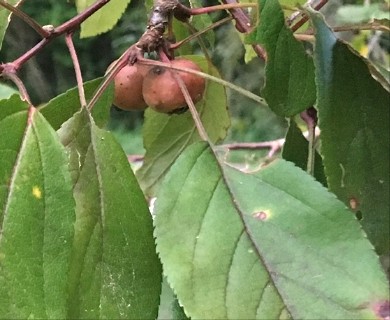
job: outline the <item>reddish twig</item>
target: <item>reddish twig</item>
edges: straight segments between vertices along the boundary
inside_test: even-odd
[[[197,31],[192,34],[186,38],[178,42],[174,43],[170,45],[170,49],[172,49],[174,50],[178,48],[184,44],[198,37],[206,32],[219,26],[223,24],[232,20],[232,17],[229,16],[216,22],[209,26],[199,31]],[[191,27],[191,25],[189,25],[187,26]]]
[[[17,87],[19,91],[21,98],[25,101],[31,106],[33,106],[32,104],[28,93],[27,90],[22,81],[17,75],[15,70],[5,70],[5,77],[12,81]]]
[[[229,11],[233,18],[235,19],[236,23],[236,30],[242,33],[248,33],[252,31],[252,27],[251,22],[248,16],[244,11],[242,8],[240,8],[234,7],[236,8],[229,9]],[[259,57],[266,61],[267,59],[267,54],[264,48],[257,44],[253,45],[252,46],[258,57]],[[222,0],[223,3],[228,4],[237,4],[237,0]]]
[[[85,95],[81,70],[78,59],[77,55],[73,42],[72,37],[72,33],[69,33],[65,35],[65,40],[70,53],[71,58],[74,66],[77,84],[79,96],[81,107],[85,107],[86,105],[86,100]]]
[[[40,51],[55,38],[68,32],[71,32],[75,29],[84,21],[90,16],[102,7],[107,4],[111,0],[98,0],[85,10],[68,21],[61,25],[49,31],[49,35],[43,39],[36,45],[20,57],[12,62],[14,66],[17,72],[23,65],[26,62]]]
[[[0,0],[0,6],[4,7],[22,20],[30,26],[40,35],[44,38],[48,37],[51,34],[43,28],[33,19],[18,8],[19,7],[13,6],[4,0]]]
[[[305,14],[304,14],[299,21],[292,26],[291,25],[291,30],[294,32],[298,30],[301,27],[309,20],[309,16]],[[320,0],[312,9],[319,10],[325,5],[328,3],[328,0]]]

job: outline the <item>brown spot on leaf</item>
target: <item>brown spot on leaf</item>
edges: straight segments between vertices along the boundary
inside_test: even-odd
[[[253,217],[256,219],[264,221],[265,220],[268,218],[268,214],[264,211],[259,211],[254,213],[253,212]]]
[[[351,197],[349,200],[349,204],[350,208],[354,211],[357,210],[358,206],[359,208],[359,203],[357,199],[355,197]]]
[[[390,301],[382,301],[375,304],[373,309],[379,320],[390,320]]]

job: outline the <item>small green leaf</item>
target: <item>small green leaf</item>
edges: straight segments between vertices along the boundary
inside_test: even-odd
[[[35,109],[28,109],[26,104],[15,94],[11,99],[0,102],[0,183],[0,319],[31,318],[42,318],[61,319],[66,318],[67,295],[70,259],[74,229],[74,203],[65,152],[55,132],[41,114]]]
[[[186,25],[176,19],[173,19],[172,24],[176,42],[178,42],[187,38],[190,34],[190,33]],[[186,43],[182,45],[176,50],[175,49],[175,54],[179,56],[189,55],[193,53],[191,43]]]
[[[8,27],[10,20],[10,12],[6,9],[4,7],[0,6],[0,50],[1,50],[4,37],[6,31]],[[7,3],[11,5],[17,5],[20,0],[7,0]]]
[[[80,37],[83,38],[95,36],[108,31],[114,27],[125,11],[127,7],[131,0],[112,0],[103,7],[96,12],[85,21],[81,25],[81,32]],[[92,4],[96,2],[95,0],[76,0],[76,6],[79,13],[83,11]]]
[[[72,276],[69,287],[69,307],[68,318],[107,319],[147,319],[156,318],[161,287],[161,266],[155,251],[152,226],[152,219],[145,200],[123,151],[111,134],[98,128],[87,111],[83,109],[62,126],[59,132],[62,141],[69,153],[70,167],[74,184],[74,196],[76,203],[76,215],[74,247],[70,272]]]
[[[44,105],[39,108],[40,111],[50,123],[56,131],[59,129],[63,123],[73,116],[73,114],[80,110],[80,103],[78,89],[79,88],[75,87],[54,98]],[[107,122],[109,118],[109,112],[114,96],[114,87],[112,83],[104,92],[94,107],[92,113],[95,121],[98,126],[103,127]],[[84,87],[86,99],[90,99],[102,81],[102,77],[85,83],[84,82]]]
[[[277,160],[257,172],[244,173],[226,165],[221,166],[210,148],[203,143],[197,143],[187,148],[171,168],[158,194],[155,209],[155,233],[158,251],[168,280],[188,316],[199,319],[274,319],[287,318],[290,314],[293,319],[373,319],[378,305],[388,299],[388,286],[377,257],[352,213],[345,206],[309,175],[284,160]]]
[[[314,69],[312,58],[306,54],[303,44],[295,39],[291,30],[286,27],[284,15],[282,10],[278,1],[269,1],[259,0],[259,23],[253,33],[249,35],[247,40],[251,43],[257,43],[264,46],[267,52],[266,71],[266,83],[261,93],[266,100],[270,108],[277,114],[281,116],[288,117],[292,116],[314,105],[316,98],[315,92]]]
[[[171,165],[183,150],[187,146],[200,139],[195,127],[192,117],[189,111],[179,115],[168,115],[155,112],[152,110],[147,110],[145,114],[146,120],[144,126],[144,145],[146,152],[143,165],[137,173],[141,186],[147,193],[151,194]],[[227,111],[226,103],[226,96],[224,87],[208,80],[203,99],[197,103],[197,108],[200,114],[202,121],[211,140],[216,142],[224,138],[230,123],[229,115]],[[219,78],[219,74],[215,67],[209,65],[207,61],[204,57],[196,56],[185,56],[198,64],[201,70]]]
[[[389,223],[389,175],[390,111],[389,107],[390,95],[371,75],[368,67],[369,63],[359,56],[348,46],[337,39],[319,15],[311,14],[312,21],[316,31],[315,61],[318,97],[317,107],[321,134],[321,149],[329,188],[345,203],[361,213],[363,218],[361,222],[370,239],[380,253],[386,252],[390,249]]]
[[[295,165],[305,171],[307,170],[308,158],[308,153],[309,144],[307,139],[303,136],[302,132],[298,127],[294,121],[290,121],[289,129],[286,136],[282,154],[283,159],[293,162]],[[322,159],[319,153],[315,150],[314,171],[314,177],[325,186],[327,185],[326,177],[324,173],[324,168],[322,163]]]

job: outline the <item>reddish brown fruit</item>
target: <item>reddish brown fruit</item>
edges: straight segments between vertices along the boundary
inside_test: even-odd
[[[142,91],[142,86],[144,78],[145,73],[150,69],[136,64],[131,66],[130,65],[124,66],[114,78],[115,88],[114,100],[113,104],[119,108],[125,110],[143,110],[147,108],[147,105],[143,98]]]
[[[164,113],[171,113],[178,109],[185,107],[187,104],[177,81],[173,73],[174,71],[167,68],[157,66],[149,70],[149,71],[145,76],[142,90],[144,99],[148,106],[149,106],[156,111]],[[205,79],[201,77],[182,71],[176,71],[181,78],[183,81],[194,103],[198,102],[201,99],[205,89]],[[179,58],[171,61],[172,67],[182,68],[186,68],[198,71],[201,71],[197,64],[189,60]]]

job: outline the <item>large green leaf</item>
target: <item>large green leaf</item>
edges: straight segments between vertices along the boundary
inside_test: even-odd
[[[71,271],[69,312],[68,318],[109,319],[145,319],[156,318],[161,284],[161,266],[155,251],[152,227],[152,220],[144,197],[132,172],[124,153],[111,134],[98,128],[87,111],[83,110],[74,115],[59,131],[60,136],[69,153],[70,167],[74,184],[74,195],[76,203],[76,218]]]
[[[10,19],[10,12],[6,9],[4,7],[0,6],[0,50],[1,50],[4,37],[6,30],[8,27]],[[16,5],[21,0],[7,0],[7,4],[8,3],[12,5]]]
[[[171,165],[184,149],[188,145],[200,139],[193,120],[189,111],[179,115],[168,115],[155,112],[152,110],[147,110],[145,114],[146,120],[144,126],[144,145],[146,152],[143,165],[137,173],[140,183],[145,191],[151,194]],[[230,123],[229,117],[226,105],[227,104],[225,90],[221,85],[208,81],[206,85],[206,90],[203,99],[197,103],[197,108],[200,114],[202,121],[211,140],[215,142],[224,138]],[[190,59],[196,62],[202,70],[219,78],[219,74],[215,67],[209,65],[205,58],[198,56],[187,56],[186,58]]]
[[[58,130],[63,123],[73,116],[73,114],[80,110],[80,104],[78,88],[74,87],[66,92],[54,98],[39,108],[40,111],[50,123],[56,131]],[[114,87],[112,83],[104,92],[93,108],[92,114],[97,125],[103,127],[107,122],[109,118],[109,110],[112,104],[114,93]],[[90,99],[102,81],[102,77],[85,83],[84,84],[84,88],[86,99]]]
[[[95,36],[108,31],[112,29],[116,24],[121,17],[131,0],[112,0],[106,4],[106,5],[96,12],[84,22],[81,25],[81,32],[80,37],[82,38]],[[95,0],[76,0],[77,11],[80,12],[84,10],[91,5],[97,1]]]
[[[379,252],[389,251],[389,176],[390,110],[390,94],[370,74],[367,61],[358,55],[347,45],[337,40],[335,36],[325,24],[319,15],[312,14],[312,20],[316,30],[315,62],[318,97],[317,105],[322,145],[321,149],[329,188],[343,201],[362,214],[362,223],[369,237]]]
[[[226,165],[220,166],[211,149],[203,143],[197,143],[187,148],[171,168],[157,196],[156,207],[155,232],[157,247],[168,281],[176,293],[187,315],[195,319],[278,319],[290,316],[295,319],[375,319],[375,313],[389,300],[386,277],[381,269],[378,259],[352,213],[337,199],[309,175],[284,160],[277,160],[257,172],[244,173]]]
[[[29,109],[15,94],[10,99],[0,102],[0,174],[0,315],[0,319],[33,318],[43,318],[62,319],[66,317],[67,294],[74,221],[74,201],[72,196],[71,181],[67,167],[67,161],[64,149],[60,143],[55,132],[40,113],[33,108]]]
[[[292,32],[285,24],[285,20],[283,12],[278,1],[271,1],[259,0],[259,23],[255,30],[248,38],[249,43],[257,43],[263,45],[267,52],[266,71],[266,81],[265,86],[262,90],[262,94],[271,109],[277,114],[284,117],[295,115],[309,107],[315,103],[316,96],[315,92],[314,69],[312,58],[306,54],[303,44],[295,39]]]

